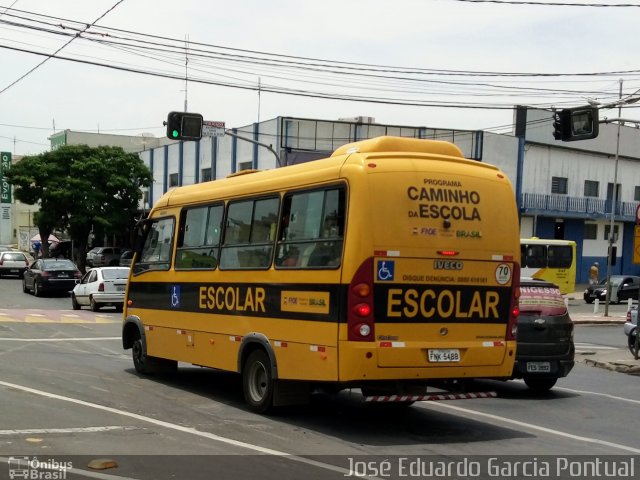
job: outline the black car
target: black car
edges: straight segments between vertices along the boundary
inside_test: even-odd
[[[640,276],[635,276],[613,275],[610,277],[611,289],[610,302],[615,303],[619,303],[630,298],[637,301],[640,290]],[[607,282],[606,279],[595,285],[590,285],[584,292],[584,300],[591,305],[597,298],[600,301],[606,301],[607,289]]]
[[[40,296],[46,292],[70,292],[75,286],[77,281],[83,276],[76,266],[71,260],[65,259],[46,258],[37,260],[23,273],[23,292],[27,293],[32,291],[35,296]]]
[[[573,339],[573,325],[563,298],[557,285],[551,282],[521,278],[519,306],[521,311],[518,320],[516,359],[512,378],[522,378],[528,387],[535,392],[545,392],[552,388],[559,378],[567,376],[574,365],[575,349]]]

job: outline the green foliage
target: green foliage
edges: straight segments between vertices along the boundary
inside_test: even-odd
[[[122,148],[109,146],[91,147],[84,145],[70,145],[37,155],[25,157],[11,168],[7,175],[14,188],[15,199],[27,204],[40,204],[40,209],[34,220],[42,235],[55,229],[67,229],[80,246],[86,246],[87,237],[92,228],[99,228],[107,234],[120,233],[126,229],[137,210],[142,196],[141,187],[148,187],[152,180],[151,172],[136,154],[124,152]]]

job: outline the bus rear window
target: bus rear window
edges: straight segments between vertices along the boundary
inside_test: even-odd
[[[521,314],[536,314],[546,316],[564,315],[567,311],[566,305],[558,287],[546,286],[536,286],[522,285],[520,288],[521,296],[520,294],[519,305]]]

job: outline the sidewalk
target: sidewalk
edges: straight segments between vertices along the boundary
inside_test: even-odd
[[[587,348],[576,351],[575,358],[575,362],[622,373],[636,375],[640,375],[640,360],[635,360],[629,349],[611,350],[603,350],[594,348],[592,351]]]
[[[597,313],[582,313],[570,312],[571,319],[576,324],[624,324],[626,320],[626,308],[624,313],[616,312],[609,312],[608,316],[604,316],[605,306],[604,302],[600,302]],[[576,285],[576,291],[565,296],[565,297],[571,301],[580,301],[584,302],[584,291],[587,287],[587,284],[581,285]],[[591,305],[592,309],[596,305]],[[617,306],[616,310],[619,310],[619,306]]]
[[[593,347],[583,346],[576,351],[575,359],[576,363],[582,363],[587,365],[627,374],[640,375],[640,360],[635,360],[629,349],[605,349]],[[600,303],[597,313],[570,313],[572,321],[576,324],[617,324],[621,326],[626,320],[626,307],[624,314],[619,311],[620,304],[616,306],[618,311],[605,316],[605,303]],[[584,302],[583,294],[588,285],[576,285],[576,292],[566,295],[569,301],[573,301]],[[627,341],[622,332],[622,327],[620,327],[621,340]]]

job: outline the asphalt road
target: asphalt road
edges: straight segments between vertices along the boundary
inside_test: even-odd
[[[580,364],[547,395],[533,396],[521,381],[502,382],[486,380],[476,382],[478,389],[497,391],[498,398],[443,402],[419,402],[408,408],[362,405],[357,394],[315,395],[310,405],[285,409],[270,416],[255,415],[245,408],[239,378],[231,374],[181,364],[178,374],[172,376],[142,377],[134,371],[129,352],[122,351],[120,339],[120,315],[107,309],[96,314],[87,310],[71,311],[68,297],[38,299],[21,291],[18,280],[1,279],[0,288],[0,370],[0,478],[8,478],[18,457],[47,462],[55,473],[56,462],[72,462],[66,478],[132,478],[136,479],[203,478],[227,479],[342,478],[360,465],[365,473],[378,478],[399,478],[400,459],[448,459],[457,463],[474,458],[485,466],[490,456],[521,455],[539,460],[578,455],[572,459],[614,458],[621,460],[640,453],[635,418],[640,399],[640,379],[632,376]],[[119,466],[104,470],[88,469],[89,461],[101,458],[115,461]],[[395,469],[394,475],[383,475],[379,463],[387,459]],[[593,329],[585,334],[593,345],[599,345]]]

